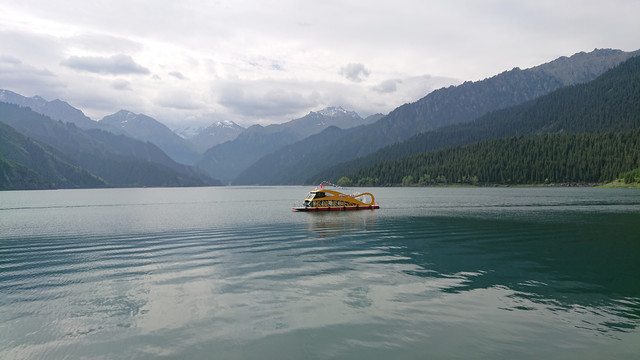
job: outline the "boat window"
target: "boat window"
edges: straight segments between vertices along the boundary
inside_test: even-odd
[[[315,198],[321,198],[325,197],[325,193],[323,192],[317,192]]]

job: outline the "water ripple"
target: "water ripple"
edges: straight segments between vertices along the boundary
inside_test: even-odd
[[[0,237],[0,357],[5,358],[332,358],[361,358],[478,357],[495,358],[592,356],[622,358],[635,353],[640,322],[640,296],[635,278],[638,272],[637,214],[588,211],[541,217],[540,209],[522,216],[518,206],[471,206],[472,214],[463,215],[445,204],[426,214],[390,211],[325,214],[281,214],[283,221],[217,219],[208,225],[190,226],[189,218],[202,208],[184,214],[183,224],[136,231],[59,231],[46,236],[39,232]],[[181,204],[169,201],[156,215]],[[242,210],[258,217],[248,202]],[[100,207],[99,211],[124,209],[120,207]],[[570,200],[569,205],[585,202]]]

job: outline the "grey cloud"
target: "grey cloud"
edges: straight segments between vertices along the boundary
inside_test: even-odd
[[[381,93],[392,93],[397,91],[397,84],[403,83],[402,82],[402,80],[398,79],[390,79],[385,81],[374,87],[373,88],[376,92]]]
[[[150,70],[136,63],[131,56],[121,54],[108,57],[83,57],[73,56],[62,62],[63,65],[76,70],[86,71],[94,73],[118,75],[121,74],[150,74]]]
[[[370,75],[370,71],[366,69],[364,65],[359,63],[350,63],[345,66],[340,70],[340,74],[344,76],[348,79],[355,82],[361,82],[362,80]]]
[[[218,99],[218,103],[236,113],[244,116],[257,117],[286,117],[293,113],[298,113],[303,110],[316,107],[318,103],[317,95],[314,91],[310,94],[305,94],[305,90],[297,88],[302,84],[279,84],[268,81],[264,82],[258,82],[248,83],[228,83],[215,89]]]
[[[181,80],[185,80],[187,78],[180,72],[175,71],[173,72],[169,72],[169,75]]]
[[[176,90],[166,90],[162,91],[158,94],[154,100],[154,103],[162,107],[183,110],[193,110],[202,108],[204,106],[198,100],[198,98],[192,93],[188,91]]]
[[[54,98],[60,96],[55,92],[66,86],[57,76],[47,69],[43,68],[37,68],[28,64],[17,58],[3,55],[0,59],[0,88],[9,89],[16,92],[26,94],[36,94],[42,96],[48,96],[52,94]]]
[[[116,79],[116,80],[112,82],[112,87],[117,90],[132,90],[131,85],[132,84],[128,81],[123,79]]]
[[[0,56],[0,62],[14,65],[19,65],[22,63],[20,59],[14,57],[3,55],[4,56]]]

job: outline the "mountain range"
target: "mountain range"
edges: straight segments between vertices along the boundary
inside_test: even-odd
[[[575,133],[588,132],[623,131],[640,127],[640,76],[639,71],[640,57],[635,56],[589,82],[561,88],[551,93],[519,105],[488,113],[470,122],[447,126],[415,135],[403,142],[387,146],[369,155],[336,165],[314,175],[307,180],[312,183],[320,179],[333,179],[379,163],[438,149],[465,145],[488,139],[515,136],[532,136],[550,133],[571,132]]]
[[[317,112],[311,112],[302,118],[294,119],[285,123],[265,126],[255,125],[248,128],[231,141],[215,146],[206,151],[196,165],[205,171],[211,176],[224,181],[230,181],[261,157],[278,150],[289,144],[302,140],[327,128],[334,126],[347,129],[360,125],[373,123],[382,117],[380,113],[363,119],[355,112],[346,110],[341,107],[330,107]]]
[[[84,130],[91,129],[99,129],[116,133],[121,133],[117,129],[102,123],[93,120],[88,117],[80,110],[72,106],[66,102],[58,99],[52,101],[48,101],[39,96],[27,97],[18,94],[7,90],[0,89],[0,102],[15,104],[20,106],[29,108],[35,112],[49,117],[54,120],[62,121],[66,123],[72,123]]]
[[[233,183],[238,185],[259,184],[263,185],[280,184],[301,184],[327,169],[340,163],[368,155],[386,146],[406,140],[414,135],[449,125],[469,122],[485,114],[529,101],[565,86],[570,86],[592,80],[606,71],[637,54],[609,49],[597,49],[589,53],[580,53],[525,70],[517,68],[477,82],[466,82],[460,85],[436,90],[414,103],[402,105],[373,124],[345,130],[337,129],[328,129],[323,132],[287,146],[273,153],[263,156],[239,175]]]
[[[255,125],[245,129],[231,121],[217,122],[207,127],[171,129],[151,117],[122,110],[96,121],[62,100],[49,101],[37,96],[28,98],[7,90],[0,90],[0,121],[8,125],[0,127],[3,142],[0,151],[0,188],[36,188],[130,186],[196,186],[220,184],[215,178],[227,183],[242,185],[299,184],[338,178],[386,161],[434,150],[458,146],[506,136],[528,136],[577,130],[581,121],[567,119],[579,113],[583,123],[592,123],[591,116],[613,119],[611,111],[622,109],[625,75],[613,76],[608,71],[640,53],[606,49],[597,49],[589,53],[580,53],[525,70],[516,68],[486,79],[436,90],[415,102],[402,105],[386,115],[377,114],[364,119],[354,112],[338,107],[330,107],[284,123],[265,126]],[[603,105],[594,110],[585,104],[579,108],[570,105],[589,99],[593,105],[606,96],[614,96],[612,110]],[[612,120],[602,128],[615,131],[620,122]],[[558,104],[555,108],[538,105],[538,101]],[[550,124],[547,119],[564,119]],[[577,88],[580,95],[568,95]],[[586,90],[595,85],[600,90]],[[633,107],[631,114],[640,113]]]
[[[0,102],[0,121],[7,125],[0,129],[4,136],[14,138],[13,132],[17,131],[30,139],[30,145],[26,146],[24,141],[8,141],[3,146],[2,158],[10,162],[12,171],[20,168],[12,165],[18,164],[41,176],[52,188],[69,187],[98,187],[107,186],[126,187],[149,186],[194,186],[215,185],[220,183],[210,178],[198,169],[175,162],[160,149],[151,143],[138,141],[122,134],[117,135],[107,131],[95,129],[82,130],[73,123],[64,123],[35,112],[30,109],[13,104]],[[51,153],[55,159],[88,172],[101,180],[93,184],[75,182],[69,183],[65,177],[50,171]],[[26,184],[20,184],[13,181],[0,184],[0,188],[33,188]],[[48,151],[29,151],[29,149],[41,148]],[[4,176],[5,181],[11,177]]]
[[[621,174],[640,167],[640,56],[636,56],[611,69],[592,81],[559,89],[551,93],[525,103],[487,114],[469,123],[454,125],[419,134],[405,142],[384,148],[364,158],[337,166],[311,180],[328,179],[333,180],[345,176],[355,183],[390,184],[429,182],[441,177],[441,181],[465,182],[472,178],[481,183],[521,184],[551,182],[610,182]]]
[[[118,135],[123,134],[142,141],[148,141],[159,147],[175,161],[186,164],[194,164],[205,150],[219,143],[233,139],[244,129],[233,122],[217,122],[205,128],[191,129],[192,133],[188,136],[173,131],[155,119],[143,114],[138,114],[125,110],[121,110],[98,121],[93,120],[86,116],[82,111],[59,99],[48,101],[38,96],[26,97],[8,90],[0,90],[0,102],[10,103],[29,108],[35,112],[65,123],[72,123],[84,130],[97,129],[107,131]]]

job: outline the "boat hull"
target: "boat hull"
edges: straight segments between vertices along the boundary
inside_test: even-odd
[[[344,206],[322,207],[294,207],[293,210],[298,211],[318,212],[319,211],[338,211],[361,210],[368,210],[379,209],[379,205],[367,205],[365,206]]]

